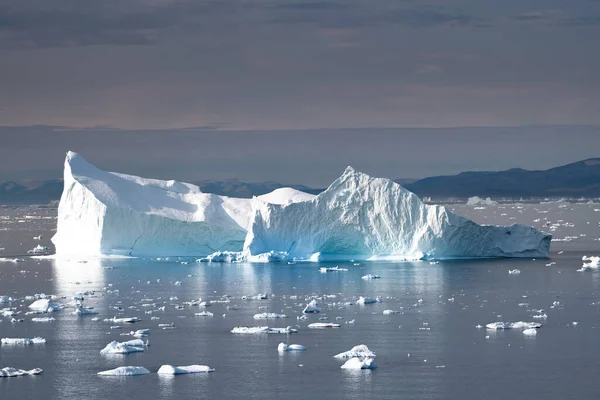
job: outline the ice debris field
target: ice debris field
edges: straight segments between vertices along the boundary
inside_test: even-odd
[[[241,199],[202,193],[197,186],[182,182],[151,179],[100,170],[75,153],[68,152],[64,167],[64,189],[58,208],[57,232],[52,239],[58,256],[94,256],[113,255],[136,256],[186,256],[205,257],[205,261],[255,261],[259,262],[307,260],[317,261],[340,260],[485,258],[492,257],[548,257],[552,236],[525,225],[515,224],[508,226],[481,225],[453,213],[443,206],[425,204],[417,196],[391,180],[371,177],[350,167],[324,191],[316,196],[288,188],[282,188],[252,199]],[[33,251],[44,252],[44,248],[36,247]],[[490,204],[477,200],[477,204]]]

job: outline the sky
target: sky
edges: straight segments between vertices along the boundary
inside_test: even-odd
[[[600,0],[303,0],[27,0],[0,0],[0,179],[42,178],[56,173],[55,163],[74,145],[90,149],[88,158],[131,170],[177,176],[181,179],[235,177],[257,180],[280,176],[301,182],[328,180],[342,164],[358,164],[387,175],[418,177],[467,169],[495,169],[514,166],[547,167],[591,156],[591,142],[600,124]],[[182,160],[168,148],[193,146],[205,158],[204,145],[220,147],[208,158],[227,161],[225,146],[238,156],[226,165],[206,167],[201,160]],[[308,147],[325,157],[303,174],[294,167],[276,168],[269,162],[283,153],[309,157]],[[517,153],[489,153],[490,146],[498,146],[498,135],[506,140],[547,142],[547,152],[532,160],[533,145],[525,156],[514,143],[497,148]],[[33,147],[29,167],[3,161],[21,153],[22,141]],[[419,165],[409,164],[416,156],[409,149],[436,148],[436,159],[420,158]],[[453,157],[439,157],[445,146],[456,150]],[[126,153],[121,147],[140,153],[125,160],[117,156]],[[362,146],[386,156],[376,157],[359,152]],[[399,146],[404,160],[392,159]],[[580,139],[564,143],[564,133]],[[299,148],[286,148],[285,141]]]

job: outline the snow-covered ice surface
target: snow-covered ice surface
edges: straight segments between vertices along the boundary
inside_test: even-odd
[[[359,358],[364,357],[373,358],[376,356],[374,352],[372,352],[366,345],[363,344],[355,346],[349,350],[338,354],[333,357],[340,359],[359,357]]]
[[[5,367],[1,369],[0,370],[0,378],[7,377],[17,377],[27,375],[37,375],[42,374],[43,370],[39,368],[35,368],[31,370],[25,370],[12,367]]]
[[[287,252],[289,257],[302,259],[337,260],[361,260],[377,258],[419,259],[424,257],[438,259],[492,257],[544,257],[548,255],[551,236],[526,225],[514,224],[507,226],[483,226],[453,213],[442,206],[424,204],[417,196],[391,180],[382,178],[373,178],[348,167],[344,173],[323,192],[311,200],[285,205],[271,204],[255,199],[253,203],[253,214],[244,246],[246,253],[255,255],[272,251]]]
[[[25,259],[21,262],[0,263],[0,338],[45,338],[46,344],[8,344],[0,346],[1,367],[9,366],[25,370],[43,368],[42,375],[0,380],[0,398],[66,400],[118,398],[141,400],[156,398],[229,398],[297,400],[315,398],[362,400],[366,398],[454,399],[479,398],[505,400],[508,387],[514,400],[573,398],[574,389],[581,399],[597,396],[597,372],[593,367],[600,358],[600,346],[597,342],[600,274],[577,272],[586,257],[599,256],[600,227],[598,205],[576,204],[500,204],[480,210],[461,202],[447,207],[480,223],[500,224],[525,223],[570,240],[553,243],[550,259],[509,259],[402,262],[397,261],[316,263],[236,264],[196,263],[196,258],[159,257],[131,259],[75,257],[56,259],[26,257],[26,252],[39,244],[50,247],[57,210],[40,207],[0,207],[0,234],[0,257]],[[339,368],[346,360],[332,357],[363,342],[376,353],[376,370],[347,370]],[[110,341],[128,342],[147,330],[142,342],[151,341],[145,351],[105,357],[99,353]],[[176,366],[207,365],[218,372],[172,377],[156,373],[163,364]],[[137,377],[97,377],[98,372],[128,365],[146,367],[151,373]],[[65,308],[45,314],[30,314],[29,305],[44,295]],[[540,323],[542,328],[485,329],[485,325],[494,321]],[[283,328],[256,334],[231,334],[234,326]],[[82,317],[73,314],[80,297],[97,315]],[[254,320],[253,315],[268,312],[287,315],[288,319]],[[276,351],[281,343],[305,345],[307,351]],[[209,302],[213,317],[198,317],[200,302]],[[308,329],[312,323],[333,323],[341,326],[333,329]],[[381,298],[381,302],[360,306],[355,303],[360,297]],[[321,274],[318,269],[337,266],[349,271]],[[321,313],[301,312],[314,299]],[[53,317],[52,323],[33,323],[32,317]],[[360,278],[370,273],[383,278],[369,281]],[[288,325],[298,333],[267,334],[286,331]],[[528,336],[527,329],[535,329],[537,336]],[[521,275],[507,274],[517,268]],[[385,316],[385,310],[398,312]],[[124,322],[133,317],[136,324]]]
[[[342,365],[341,368],[344,369],[356,370],[365,369],[376,369],[377,365],[374,359],[370,358],[363,359],[357,358],[351,358]]]

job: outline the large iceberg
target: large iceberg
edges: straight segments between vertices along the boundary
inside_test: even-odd
[[[241,199],[202,193],[196,185],[174,181],[164,181],[102,171],[75,153],[67,152],[64,170],[64,189],[59,206],[57,232],[52,239],[58,255],[96,256],[107,255],[152,256],[210,256],[199,260],[216,261],[224,258],[239,261],[267,261],[291,259],[336,260],[501,257],[544,257],[548,255],[551,236],[528,226],[516,224],[508,227],[480,225],[452,213],[442,206],[424,204],[417,196],[390,180],[372,177],[349,168],[325,191],[316,196],[288,188],[282,188],[252,199]]]
[[[196,185],[174,181],[164,181],[105,171],[99,169],[74,152],[68,152],[64,163],[64,188],[59,205],[57,231],[52,240],[59,255],[99,256],[104,255],[155,256],[205,256],[218,251],[241,251],[246,235],[248,223],[252,212],[251,199],[241,199],[202,193]],[[265,201],[283,204],[309,199],[313,196],[287,187],[259,197]]]
[[[343,174],[324,191],[311,200],[288,204],[269,204],[256,197],[253,201],[253,213],[245,243],[245,252],[250,256],[271,251],[287,252],[290,258],[321,260],[397,258],[411,259],[430,258],[523,257],[548,257],[551,236],[528,226],[517,224],[510,226],[479,225],[468,219],[457,215],[438,205],[426,205],[416,195],[389,179],[371,177],[348,167]]]

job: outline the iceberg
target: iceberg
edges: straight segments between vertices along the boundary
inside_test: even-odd
[[[316,300],[317,299],[314,299],[310,301],[303,310],[304,315],[305,314],[310,313],[320,313],[320,309],[318,308],[318,304]]]
[[[108,255],[135,256],[197,256],[199,261],[218,262],[275,262],[301,260],[321,261],[338,260],[479,258],[484,257],[547,257],[552,237],[532,227],[518,224],[507,226],[479,225],[438,205],[426,205],[414,194],[389,179],[374,178],[349,168],[323,192],[316,196],[288,188],[282,188],[252,199],[233,198],[200,192],[198,186],[172,180],[166,181],[104,171],[89,163],[77,153],[67,152],[64,165],[64,187],[58,210],[57,231],[52,239],[58,256],[75,256],[98,257]]]
[[[166,365],[162,365],[157,372],[157,374],[166,375],[175,375],[184,374],[199,373],[203,373],[214,372],[215,370],[209,366],[203,365],[178,366]]]
[[[489,205],[487,206],[493,205],[497,205],[498,203],[499,202],[492,200],[489,196],[485,199],[481,198],[477,196],[473,196],[473,197],[468,198],[467,205],[475,206],[476,205]]]
[[[377,365],[376,364],[375,360],[371,358],[367,358],[363,360],[362,360],[358,358],[352,358],[340,367],[343,369],[352,369],[356,370],[365,369],[375,369]]]
[[[197,186],[172,180],[166,181],[104,171],[89,163],[78,154],[68,151],[64,165],[64,187],[58,210],[57,231],[52,240],[55,246],[57,255],[78,256],[122,255],[129,256],[205,256],[220,251],[242,251],[252,207],[250,199],[241,199],[202,193]],[[279,190],[257,198],[264,202],[275,201],[280,205],[307,199],[312,196],[292,189]]]
[[[40,299],[33,302],[29,307],[32,311],[35,311],[43,313],[58,311],[62,309],[62,305],[53,302],[49,299]]]
[[[343,174],[324,191],[310,200],[288,204],[271,204],[254,197],[252,204],[253,211],[244,246],[245,254],[256,255],[271,251],[287,252],[290,258],[321,261],[342,260],[391,259],[521,257],[547,257],[552,237],[532,227],[518,224],[507,226],[479,225],[468,219],[457,215],[438,205],[426,205],[416,195],[389,179],[371,177],[348,167]]]
[[[339,328],[340,326],[340,324],[334,323],[329,323],[319,322],[317,323],[312,323],[308,325],[308,328],[314,329],[333,328]]]
[[[600,257],[596,256],[583,256],[582,258],[583,264],[581,268],[576,271],[591,271],[598,270],[600,267]]]
[[[342,359],[349,358],[366,358],[364,357],[372,358],[376,357],[375,353],[370,350],[366,345],[362,344],[353,347],[352,349],[342,353],[335,355],[334,358]]]
[[[102,371],[97,373],[97,375],[104,376],[129,376],[149,374],[150,372],[149,370],[143,367],[135,366],[123,366],[110,370]]]

